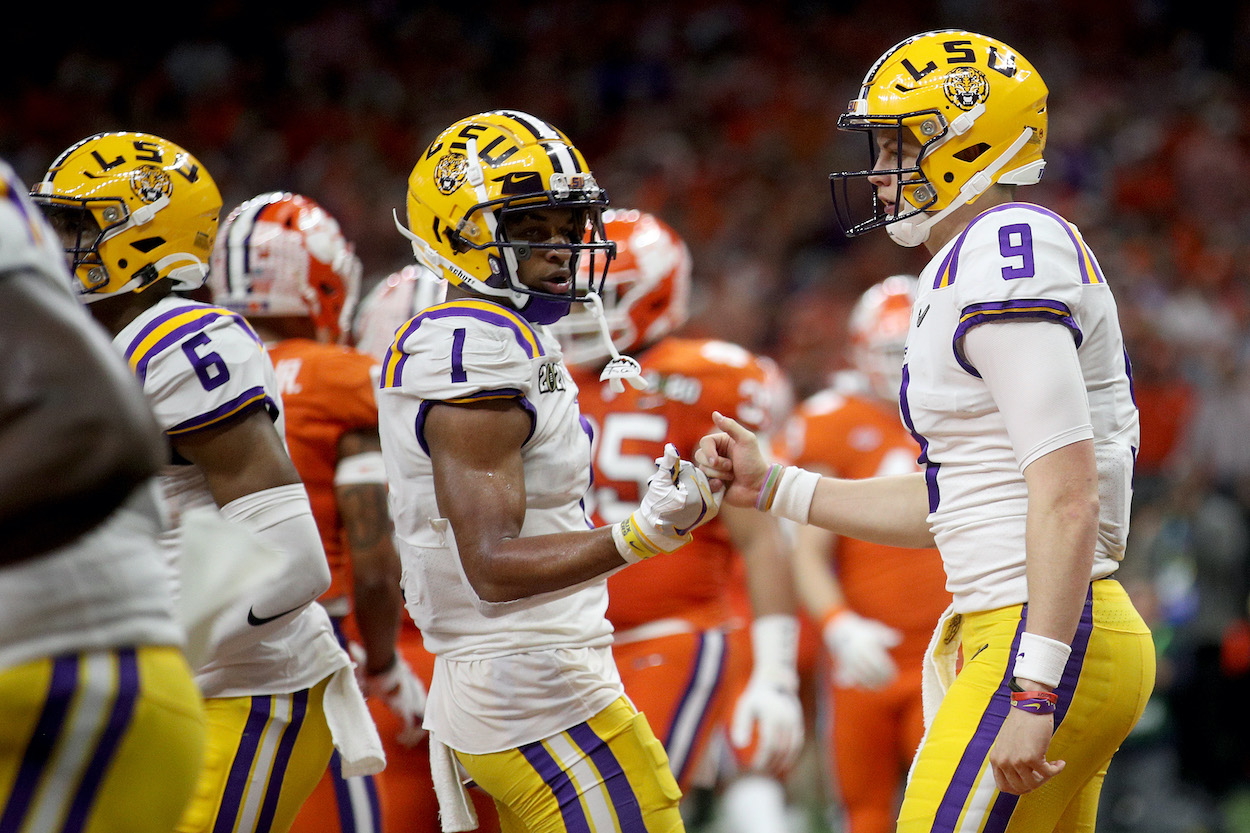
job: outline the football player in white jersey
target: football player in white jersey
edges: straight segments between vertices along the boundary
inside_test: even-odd
[[[182,651],[184,632],[177,622],[157,540],[160,519],[153,480],[164,454],[160,435],[139,389],[99,328],[75,301],[56,238],[6,164],[0,166],[0,460],[0,698],[0,830],[171,830],[193,790],[203,754],[205,734],[203,708]]]
[[[421,263],[447,279],[447,302],[426,309],[399,328],[383,366],[379,400],[381,437],[409,609],[436,661],[423,725],[430,731],[432,764],[445,830],[470,829],[473,822],[456,774],[456,760],[497,803],[502,830],[680,830],[679,793],[660,743],[625,695],[610,652],[611,628],[606,619],[606,574],[691,541],[691,530],[714,517],[717,506],[705,478],[670,445],[638,510],[619,524],[592,530],[581,502],[591,480],[590,436],[557,341],[545,326],[587,300],[577,278],[579,259],[590,258],[592,282],[601,283],[614,246],[604,239],[601,213],[607,200],[581,154],[560,131],[541,119],[518,111],[493,111],[468,117],[448,127],[422,154],[408,179],[407,226],[397,223]]]
[[[748,431],[720,418],[721,432],[705,438],[698,455],[708,474],[730,483],[726,499],[876,543],[939,548],[955,603],[930,647],[926,737],[912,767],[898,824],[899,831],[1092,831],[1102,780],[1112,755],[1141,714],[1155,679],[1150,632],[1113,576],[1124,553],[1138,421],[1114,299],[1099,264],[1074,225],[1044,207],[1016,201],[1016,187],[1036,183],[1044,165],[1047,89],[1034,67],[1003,42],[967,31],[935,31],[909,38],[886,52],[872,67],[839,126],[870,138],[872,168],[832,174],[839,219],[850,236],[883,226],[901,246],[925,245],[934,258],[922,273],[907,340],[900,402],[901,418],[920,443],[923,473],[854,481],[820,477],[803,469],[765,466]],[[855,223],[848,204],[856,183],[862,184],[870,218]],[[962,643],[963,666],[954,676],[955,652]]]
[[[350,675],[350,660],[334,638],[326,612],[313,601],[329,584],[328,567],[305,492],[285,448],[281,432],[280,399],[272,367],[260,340],[239,314],[186,299],[177,293],[202,286],[217,227],[222,198],[207,171],[184,149],[158,136],[126,132],[99,134],[80,141],[59,155],[31,194],[60,234],[80,298],[109,333],[141,383],[169,446],[159,482],[173,526],[161,539],[171,563],[178,564],[180,604],[185,606],[205,591],[198,581],[180,581],[191,571],[228,554],[210,548],[201,534],[183,534],[192,511],[239,525],[282,558],[279,574],[217,610],[193,669],[209,713],[208,749],[196,792],[176,830],[284,830],[325,769],[333,747],[326,714],[338,708],[365,710]]]

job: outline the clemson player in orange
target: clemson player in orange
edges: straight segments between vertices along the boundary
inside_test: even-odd
[[[245,315],[266,344],[274,364],[287,417],[287,443],[293,461],[305,485],[331,569],[332,583],[321,599],[342,641],[355,637],[363,647],[362,667],[366,693],[381,696],[401,717],[410,736],[418,734],[425,692],[395,649],[402,604],[398,558],[392,542],[377,427],[376,360],[340,343],[358,292],[361,266],[333,217],[312,199],[297,194],[274,192],[256,196],[234,209],[223,224],[213,256],[210,281],[215,303]],[[373,775],[343,778],[337,753],[321,782],[293,824],[295,833],[373,833],[382,829],[383,802]]]
[[[833,665],[828,712],[834,787],[844,806],[849,833],[886,833],[893,830],[901,784],[923,735],[921,673],[924,654],[935,625],[951,601],[938,551],[899,549],[838,536],[817,526],[802,526],[797,532],[794,555],[797,584],[803,603],[818,622]],[[917,279],[897,274],[874,286],[861,296],[850,316],[852,371],[841,373],[835,386],[812,396],[797,408],[778,444],[781,456],[812,471],[848,479],[916,471],[919,447],[902,425],[897,406],[904,344],[909,324]]]
[[[377,778],[386,797],[384,829],[388,833],[440,833],[437,799],[434,792],[427,737],[423,735],[417,743],[401,743],[404,726],[398,715],[371,699],[370,708],[380,733],[387,758],[387,767]],[[394,343],[396,330],[426,308],[445,300],[447,282],[420,264],[411,264],[389,275],[373,287],[361,301],[352,326],[352,339],[358,349],[381,361]],[[420,631],[410,616],[402,615],[397,648],[419,682],[427,691],[433,675],[434,655],[425,649]],[[500,827],[493,799],[480,789],[471,788],[469,792],[478,817],[477,833],[496,833]]]
[[[803,730],[795,667],[797,634],[791,573],[778,526],[757,513],[732,510],[701,529],[691,544],[663,559],[655,559],[608,578],[608,617],[615,630],[613,652],[626,692],[662,740],[678,783],[686,791],[708,743],[718,729],[727,728],[748,769],[777,772],[787,769],[801,745]],[[739,346],[724,341],[679,338],[671,334],[686,321],[692,266],[687,246],[671,227],[646,212],[613,209],[604,214],[606,236],[618,246],[603,288],[602,314],[578,309],[550,327],[558,337],[578,388],[581,413],[593,429],[593,482],[586,507],[599,526],[626,518],[643,494],[656,459],[669,441],[682,453],[692,453],[711,423],[712,410],[730,413],[761,430],[769,427],[771,379],[761,359]],[[600,380],[601,370],[616,351],[629,352],[638,359],[646,387],[619,390]],[[734,614],[729,593],[732,565],[739,554],[746,560],[755,619],[748,630]],[[764,831],[777,821],[764,819],[750,827]]]

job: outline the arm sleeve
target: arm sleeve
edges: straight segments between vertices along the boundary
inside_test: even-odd
[[[1037,458],[1066,445],[1094,437],[1087,395],[1072,332],[1066,327],[1050,321],[1026,319],[979,325],[968,331],[964,339],[965,354],[984,379],[1004,419],[1021,471]]]

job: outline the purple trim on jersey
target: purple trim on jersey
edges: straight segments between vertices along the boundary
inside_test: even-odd
[[[228,417],[237,412],[241,412],[254,403],[262,403],[271,415],[277,414],[277,404],[268,394],[263,386],[258,386],[249,389],[210,411],[184,421],[166,430],[166,435],[179,435],[193,432],[210,426]]]
[[[593,762],[607,790],[616,813],[621,833],[647,833],[647,828],[641,813],[640,802],[630,784],[622,766],[606,741],[599,737],[585,721],[569,729],[568,733],[578,746]]]
[[[564,772],[540,740],[520,746],[519,750],[552,792],[560,809],[565,828],[570,833],[590,833],[591,828],[581,805],[578,793],[568,774]]]
[[[454,301],[447,304],[422,312],[409,321],[402,334],[398,337],[383,369],[382,380],[388,379],[387,371],[396,353],[400,355],[395,361],[392,387],[402,387],[402,373],[408,354],[401,352],[400,348],[404,341],[417,330],[424,321],[452,317],[467,317],[510,330],[516,342],[530,359],[546,355],[539,336],[526,325],[518,321],[519,313],[502,311],[496,312],[460,305],[453,306]]]
[[[964,308],[952,339],[952,348],[956,360],[965,371],[980,379],[979,371],[966,359],[960,347],[960,342],[972,327],[985,323],[1029,319],[1053,321],[1063,324],[1073,331],[1076,345],[1079,349],[1083,341],[1083,333],[1073,318],[1067,305],[1057,301],[1042,299],[1012,299],[1004,301],[977,303]]]
[[[275,760],[266,783],[266,791],[256,824],[256,831],[268,831],[271,827],[281,793],[285,774],[308,708],[309,690],[303,689],[292,694],[292,712],[288,724],[284,730],[275,753]]]
[[[77,689],[79,658],[75,653],[54,658],[48,691],[44,704],[14,780],[10,796],[0,815],[0,833],[17,833],[22,827],[46,766],[64,727],[66,716]]]
[[[402,349],[402,344],[419,326],[421,322],[418,318],[414,318],[397,328],[395,339],[388,350],[382,365],[379,382],[379,388],[388,387],[386,379],[391,378],[392,366],[394,380],[389,386],[398,387],[402,380],[403,369],[409,357]]]
[[[232,762],[212,833],[232,833],[248,783],[250,770],[263,736],[263,730],[269,719],[272,708],[272,696],[264,695],[251,696],[250,711]]]
[[[458,398],[455,403],[464,403],[476,400],[482,400],[494,398],[512,398],[518,400],[518,404],[530,415],[530,429],[523,445],[531,439],[536,429],[537,416],[535,408],[519,389],[496,389],[495,390],[481,391],[469,397]],[[414,421],[414,434],[422,450],[426,455],[430,456],[429,446],[424,435],[424,427],[430,408],[438,404],[449,404],[443,400],[423,400],[419,406],[418,413]]]
[[[1055,220],[1068,236],[1074,248],[1083,284],[1105,283],[1105,278],[1092,252],[1077,237],[1071,225],[1059,215],[1041,206],[1029,203],[1012,202],[1000,205],[986,210],[972,219],[958,237],[935,276],[934,289],[950,286],[955,281],[960,251],[967,236],[974,225],[984,218],[1005,210],[1020,208],[1038,213]],[[1086,262],[1086,255],[1094,270],[1092,277]]]
[[[713,682],[706,692],[702,701],[694,701],[693,694],[697,685],[702,679],[704,653],[716,646],[709,646],[709,630],[697,634],[697,648],[688,682],[677,704],[672,721],[667,728],[663,745],[670,757],[670,767],[675,777],[680,783],[694,761],[691,752],[709,716],[709,708],[723,681],[728,652],[726,641],[723,633],[715,632],[720,640],[720,653]],[[694,730],[690,735],[689,745],[683,749],[674,746],[674,731],[682,723],[687,711],[695,711]]]
[[[986,757],[1010,708],[1010,689],[1007,682],[1011,679],[1021,634],[1027,627],[1028,603],[1022,606],[1021,618],[1013,641],[1008,663],[998,688],[992,696],[972,741],[967,748],[935,818],[934,833],[953,831]],[[1055,732],[1059,729],[1072,703],[1083,668],[1093,627],[1093,587],[1091,582],[1071,646],[1072,650],[1058,685],[1054,690],[1059,699],[1054,716]],[[1004,833],[1020,797],[1006,793],[999,793],[990,809],[982,833]],[[967,783],[961,796],[956,789],[958,778]],[[947,826],[942,826],[938,821],[944,821]]]
[[[198,316],[172,330],[150,346],[134,367],[134,371],[141,384],[145,383],[147,368],[150,360],[169,347],[181,341],[185,336],[205,329],[211,323],[221,317],[232,319],[259,346],[264,346],[262,342],[253,330],[240,315],[221,308],[205,307],[197,309],[197,305],[187,305],[162,313],[146,324],[124,350],[125,359],[129,362],[144,340],[159,327],[171,319],[193,312],[200,312]]]
[[[1126,346],[1123,350],[1126,375],[1127,375],[1129,383],[1130,395],[1131,400],[1135,407],[1138,407],[1135,392],[1135,386],[1130,358]]]
[[[108,766],[112,763],[115,752],[132,719],[140,692],[140,681],[136,653],[133,647],[116,651],[118,670],[117,692],[111,712],[67,814],[62,833],[82,833],[89,819],[89,815]]]
[[[900,387],[900,413],[905,426],[920,448],[920,454],[916,461],[925,467],[925,478],[928,497],[929,512],[933,514],[937,510],[940,498],[939,488],[937,480],[940,464],[932,462],[928,459],[929,442],[915,428],[910,412],[910,408],[907,395],[910,381],[908,364],[904,364],[902,370],[902,381]]]

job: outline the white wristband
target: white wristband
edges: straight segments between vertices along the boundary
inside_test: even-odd
[[[334,478],[334,486],[341,486],[367,484],[385,484],[387,481],[382,452],[372,451],[349,456],[339,461],[336,468]]]
[[[1028,680],[1032,680],[1053,687],[1058,685],[1062,677],[1071,649],[1069,645],[1053,639],[1024,631],[1021,636],[1013,668],[1013,676]]]
[[[796,466],[781,466],[775,463],[770,469],[756,502],[756,508],[766,511],[775,516],[803,524],[809,523],[810,510],[816,487],[821,478],[819,474],[805,470]]]

